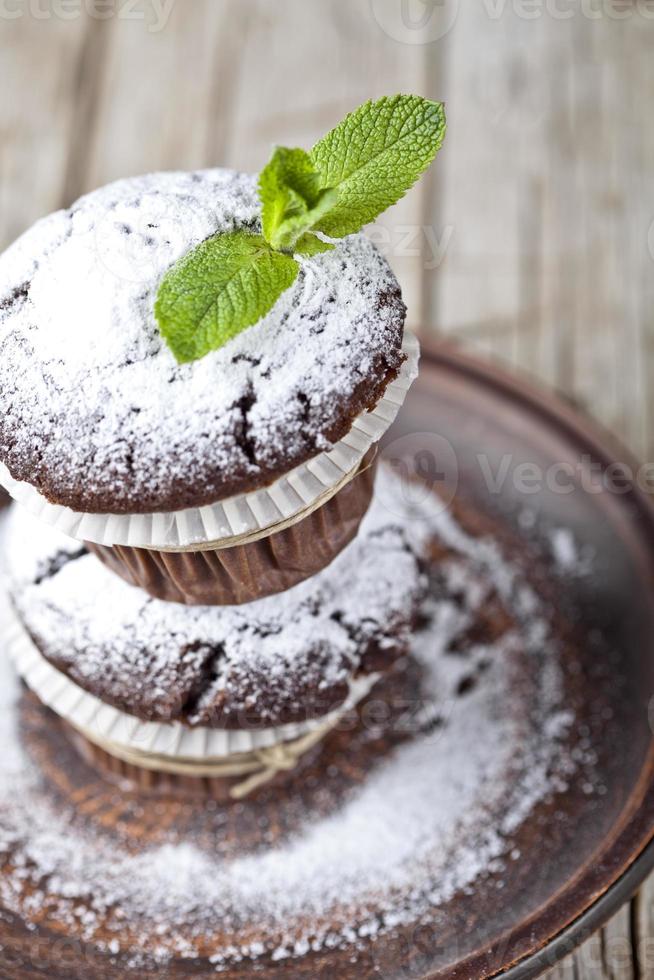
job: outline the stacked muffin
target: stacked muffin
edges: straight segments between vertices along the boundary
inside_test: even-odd
[[[243,794],[298,761],[405,651],[423,588],[420,522],[405,500],[399,477],[383,471],[374,490],[376,444],[393,420],[417,371],[417,344],[404,330],[404,305],[390,267],[363,235],[348,236],[331,251],[304,260],[297,281],[261,321],[200,361],[179,365],[160,337],[152,310],[161,277],[187,251],[216,233],[256,228],[259,214],[255,178],[222,170],[156,175],[113,183],[38,223],[0,258],[0,480],[22,507],[12,511],[6,541],[13,609],[12,650],[19,670],[30,687],[69,723],[77,738],[132,767],[223,779],[232,795]]]

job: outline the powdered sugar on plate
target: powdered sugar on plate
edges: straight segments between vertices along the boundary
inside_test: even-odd
[[[410,736],[374,766],[361,786],[352,789],[336,813],[308,819],[288,841],[232,856],[171,834],[163,844],[118,850],[96,825],[80,831],[73,814],[55,812],[39,794],[36,777],[17,745],[12,685],[0,684],[2,738],[8,750],[0,762],[3,841],[14,870],[0,878],[0,901],[25,915],[51,902],[59,922],[87,941],[103,943],[125,969],[172,957],[207,957],[219,973],[235,963],[291,960],[313,950],[365,947],[394,929],[444,909],[451,898],[502,874],[503,863],[520,859],[513,840],[540,803],[566,790],[585,762],[572,745],[575,716],[566,700],[558,646],[546,608],[518,566],[504,556],[496,540],[469,538],[450,516],[435,506],[428,519],[415,521],[416,533],[435,532],[443,547],[431,583],[426,625],[415,638],[411,652],[423,671],[420,699],[411,705]],[[508,626],[478,632],[479,621],[497,604],[509,614]],[[30,898],[30,882],[44,882],[43,891]],[[374,739],[376,725],[370,721],[366,734]]]
[[[259,323],[198,362],[179,366],[159,335],[152,308],[161,279],[175,261],[211,235],[239,228],[258,230],[259,212],[255,178],[222,169],[198,172],[157,174],[123,180],[101,189],[38,223],[0,258],[0,457],[16,479],[27,481],[72,510],[103,513],[152,512],[203,504],[261,485],[321,451],[346,432],[352,417],[368,406],[366,400],[400,366],[404,309],[393,273],[369,240],[359,234],[340,241],[334,251],[303,260],[296,283]]]

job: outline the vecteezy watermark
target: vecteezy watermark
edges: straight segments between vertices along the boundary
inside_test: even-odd
[[[446,256],[454,231],[454,226],[446,225],[440,231],[431,225],[401,224],[390,226],[383,224],[376,224],[368,230],[368,236],[386,257],[421,259],[424,270],[431,271],[441,266]]]
[[[422,45],[432,43],[446,36],[454,25],[459,11],[459,0],[370,0],[370,7],[376,22],[388,37],[401,43],[412,45]]]
[[[85,975],[95,975],[98,965],[98,944],[93,942],[85,942],[73,936],[67,937],[58,937],[52,933],[41,935],[37,931],[15,946],[10,942],[3,946],[2,961],[5,976],[12,974],[14,967],[18,975],[26,969],[27,964],[42,975],[55,971],[61,976],[78,974],[83,970]],[[117,954],[120,950],[120,944],[114,937],[104,944],[106,954]],[[81,900],[79,904],[80,910],[83,904]]]
[[[635,487],[647,493],[654,493],[654,462],[644,463],[637,467],[627,463],[616,461],[606,465],[586,454],[581,454],[576,460],[554,461],[545,466],[533,461],[517,459],[510,452],[497,459],[492,459],[486,454],[480,453],[475,457],[487,492],[492,495],[502,495],[509,485],[516,495],[533,496],[545,491],[557,495],[568,495],[580,490],[590,495],[606,494],[625,495]]]
[[[402,493],[405,505],[417,508],[434,494],[439,499],[443,509],[447,508],[456,495],[459,473],[456,453],[451,443],[441,435],[431,432],[416,432],[397,438],[385,446],[382,452],[382,458],[401,478]],[[397,509],[397,499],[394,492],[386,492],[385,484],[381,481],[378,487],[379,499],[391,514]]]
[[[654,495],[654,460],[638,465],[617,460],[606,464],[588,454],[581,454],[577,457],[543,463],[508,452],[500,455],[479,452],[461,461],[452,442],[442,435],[432,432],[416,432],[398,437],[383,448],[381,458],[400,476],[403,496],[402,506],[419,512],[421,504],[435,493],[443,509],[447,508],[456,496],[461,468],[468,474],[467,479],[491,496],[530,497],[543,493],[564,496],[579,492],[594,496],[601,494],[625,495],[637,490]],[[387,491],[382,480],[378,487],[379,499],[392,514],[398,508],[396,492]]]
[[[522,20],[536,20],[546,16],[554,20],[569,20],[578,15],[588,20],[599,20],[604,18],[617,21],[639,16],[645,19],[654,20],[654,0],[482,0],[484,9],[491,20],[500,20],[505,14],[510,13]]]
[[[454,695],[444,691],[434,694],[417,689],[401,692],[384,689],[382,683],[359,701],[345,706],[339,697],[318,696],[298,703],[293,725],[314,731],[329,720],[328,730],[341,733],[352,733],[359,730],[376,737],[420,737],[423,744],[435,744],[441,737],[455,709],[458,699],[466,696],[468,688],[459,690]],[[126,752],[140,754],[142,759],[150,755],[180,757],[178,725],[160,725],[153,748],[153,724],[134,720],[128,741],[112,743],[103,738],[103,747],[107,753],[117,752],[119,759]],[[234,730],[238,731],[241,747],[245,752],[246,736],[257,736],[262,732],[270,734],[271,722],[253,707],[235,709],[230,715]],[[106,729],[106,719],[102,718],[103,706],[99,706],[86,721],[87,731],[101,735]],[[219,707],[214,712],[209,708],[203,721],[203,727],[220,729],[222,715]],[[93,742],[93,733],[88,736]]]
[[[150,33],[158,33],[166,28],[176,0],[0,0],[0,20],[16,20],[28,17],[39,21],[54,20],[71,21],[85,15],[96,20],[109,20],[113,18],[144,23]]]

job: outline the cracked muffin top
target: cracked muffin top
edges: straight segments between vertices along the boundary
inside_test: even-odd
[[[3,539],[13,605],[43,656],[78,685],[113,706],[146,720],[225,728],[244,728],[254,724],[276,725],[324,715],[346,699],[350,678],[386,669],[406,651],[424,591],[423,560],[441,514],[441,505],[430,493],[413,502],[407,495],[401,478],[384,465],[380,468],[374,501],[361,526],[360,534],[327,569],[283,594],[234,607],[188,607],[151,598],[113,574],[76,542],[42,525],[20,508],[12,509]]]
[[[28,482],[52,502],[90,513],[150,513],[200,506],[264,486],[346,435],[356,415],[374,406],[401,366],[405,310],[397,282],[385,260],[367,238],[356,234],[337,242],[335,250],[302,260],[297,280],[262,320],[198,362],[179,365],[159,334],[153,308],[158,287],[172,264],[213,234],[240,229],[260,230],[260,209],[254,176],[216,169],[191,173],[159,173],[120,181],[98,190],[37,223],[0,257],[0,458],[15,479]]]

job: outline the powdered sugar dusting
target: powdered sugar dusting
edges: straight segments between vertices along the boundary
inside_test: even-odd
[[[29,765],[18,755],[14,763],[0,760],[0,793],[7,802],[1,819],[5,846],[17,870],[0,880],[0,900],[10,908],[23,909],[23,884],[45,876],[48,900],[56,903],[58,917],[88,941],[97,941],[99,923],[116,937],[105,947],[136,969],[150,957],[209,955],[217,973],[235,963],[292,959],[313,950],[365,947],[370,940],[443,908],[451,897],[500,872],[504,862],[520,859],[512,840],[536,806],[553,794],[565,791],[583,760],[568,745],[575,718],[565,698],[557,644],[541,599],[493,539],[471,540],[449,515],[436,506],[408,525],[410,534],[436,533],[444,549],[431,583],[426,625],[415,638],[411,653],[424,672],[419,703],[412,706],[409,738],[382,760],[331,816],[309,819],[292,840],[227,859],[194,841],[171,839],[160,846],[141,847],[136,854],[118,851],[96,830],[70,832],[71,815],[56,813],[39,797]],[[510,615],[510,627],[475,638],[474,627],[498,599]],[[10,761],[16,751],[11,702],[4,681],[0,687],[2,733]],[[517,675],[528,680],[527,688],[515,685]],[[214,936],[214,948],[206,949],[206,935]]]
[[[259,211],[255,178],[221,169],[193,173],[163,173],[119,181],[82,198],[68,211],[61,211],[38,223],[0,258],[0,456],[16,478],[26,480],[73,509],[97,512],[174,510],[262,484],[281,467],[288,469],[329,446],[331,434],[344,418],[359,412],[362,387],[374,392],[386,373],[400,366],[404,311],[396,281],[384,259],[363,235],[349,236],[331,252],[303,261],[297,282],[259,323],[200,361],[180,367],[160,338],[152,309],[162,276],[178,258],[210,236],[237,228],[259,229]]]

